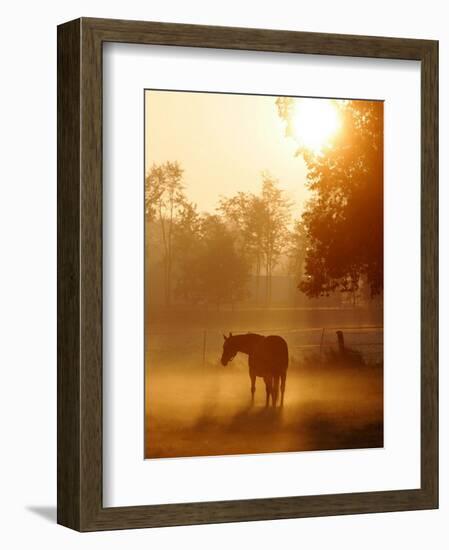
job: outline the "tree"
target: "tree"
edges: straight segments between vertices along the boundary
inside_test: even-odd
[[[173,260],[173,234],[176,221],[176,217],[186,200],[182,180],[183,171],[178,162],[167,162],[160,165],[153,165],[146,177],[145,184],[145,207],[147,216],[149,220],[159,223],[162,237],[163,253],[164,283],[165,303],[168,308],[171,305]]]
[[[262,241],[264,229],[264,208],[263,203],[260,198],[251,193],[238,192],[235,196],[228,198],[221,198],[218,210],[225,219],[228,225],[233,229],[237,236],[236,241],[236,246],[253,266],[255,271],[254,273],[256,281],[256,302],[259,301],[260,282],[263,259]]]
[[[348,101],[337,103],[342,127],[319,153],[299,147],[297,154],[302,154],[308,169],[307,184],[313,195],[301,216],[307,242],[305,261],[305,275],[298,286],[307,296],[322,296],[338,290],[351,293],[355,296],[363,279],[368,284],[372,296],[383,291],[383,103],[371,101]],[[279,116],[287,121],[287,134],[289,131],[294,99],[280,97],[277,102]]]
[[[282,253],[286,249],[289,234],[288,229],[288,225],[290,221],[290,215],[291,203],[285,198],[283,190],[278,187],[278,180],[274,179],[267,171],[262,174],[261,212],[262,220],[262,234],[261,247],[264,255],[266,279],[266,289],[265,300],[268,305],[271,301],[272,283],[272,277],[273,271]]]
[[[200,298],[197,278],[198,276],[196,264],[201,246],[201,218],[198,213],[195,205],[186,201],[180,210],[174,230],[174,253],[177,260],[176,281],[175,295],[180,298],[186,301],[194,304],[198,302]]]
[[[296,280],[301,280],[304,276],[306,252],[307,252],[307,237],[305,228],[302,219],[300,218],[294,222],[293,228],[290,234],[290,240],[287,252],[288,261],[287,266],[289,274]]]
[[[195,238],[195,246],[191,254],[185,255],[181,261],[181,273],[183,273],[181,284],[185,297],[192,303],[202,303],[212,305],[219,309],[221,305],[228,304],[234,305],[236,301],[243,299],[246,293],[246,287],[248,276],[248,264],[245,258],[235,249],[234,236],[220,217],[216,215],[205,214],[201,219],[199,233]]]
[[[215,215],[206,215],[202,222],[202,246],[198,264],[200,276],[202,293],[207,302],[215,304],[218,309],[221,304],[228,303],[234,305],[236,301],[242,300],[245,296],[248,277],[248,264],[245,257],[236,250],[233,235],[219,217]]]
[[[283,190],[279,186],[279,182],[267,172],[262,172],[262,186],[260,195],[249,193],[239,193],[233,197],[221,199],[219,209],[229,224],[237,230],[241,249],[254,268],[256,280],[256,300],[259,300],[260,279],[263,267],[265,274],[265,303],[269,304],[271,300],[272,274],[281,254],[285,250],[287,242],[291,203],[285,198]]]

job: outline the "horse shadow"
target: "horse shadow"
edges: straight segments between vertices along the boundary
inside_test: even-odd
[[[249,434],[253,435],[258,434],[262,435],[272,431],[276,431],[280,426],[282,422],[282,408],[256,406],[252,404],[248,405],[227,416],[214,414],[210,407],[206,408],[196,421],[193,430],[198,432],[211,431],[219,431],[223,433],[244,435]]]
[[[265,407],[260,407],[250,404],[239,410],[230,417],[226,427],[227,432],[248,432],[252,434],[258,433],[262,434],[279,429],[282,422],[283,408]]]

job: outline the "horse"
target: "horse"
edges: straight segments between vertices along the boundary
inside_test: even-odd
[[[281,394],[280,405],[283,406],[287,371],[289,359],[287,342],[281,337],[276,335],[264,336],[258,334],[250,333],[234,336],[230,332],[228,336],[224,335],[223,354],[222,352],[221,363],[225,367],[240,352],[248,355],[249,374],[251,382],[251,402],[254,403],[255,385],[257,376],[264,379],[266,391],[266,401],[265,406],[268,407],[271,395],[273,407],[276,407],[279,391],[279,383]]]

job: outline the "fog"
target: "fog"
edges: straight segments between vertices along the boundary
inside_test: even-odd
[[[383,440],[383,102],[160,91],[146,91],[145,148],[145,346],[146,392],[145,450],[147,458],[380,447]],[[255,350],[252,360],[283,379],[285,364],[285,344],[278,339],[240,338],[229,341],[229,335],[251,333],[280,336],[288,345],[290,361],[283,408],[266,407],[264,382],[258,377],[255,401],[252,405],[247,357],[240,354],[224,368],[220,363],[224,334],[228,335],[229,357],[238,349]]]
[[[280,334],[287,340],[290,352],[284,407],[265,407],[265,388],[263,379],[257,377],[255,400],[252,405],[247,356],[239,353],[226,367],[220,364],[223,336],[218,327],[224,321],[237,325],[231,317],[242,320],[246,316],[228,312],[217,316],[207,329],[199,328],[200,319],[187,321],[180,314],[167,324],[159,319],[148,331],[146,371],[146,421],[145,458],[177,457],[383,447],[383,400],[382,329],[372,324],[367,313],[346,311],[346,317],[339,309],[338,314],[348,351],[347,357],[339,355],[331,311],[313,314],[327,320],[328,328],[310,327],[309,318],[302,312],[303,323],[298,320],[293,328],[290,316],[277,314],[277,328],[269,330],[261,317],[245,318],[255,332]]]

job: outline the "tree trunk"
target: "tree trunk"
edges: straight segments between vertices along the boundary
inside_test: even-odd
[[[260,299],[260,283],[261,263],[260,255],[261,254],[257,253],[256,260],[256,304],[259,305]]]
[[[265,268],[265,307],[269,306],[268,305],[269,287],[269,267],[268,254],[267,256]]]

